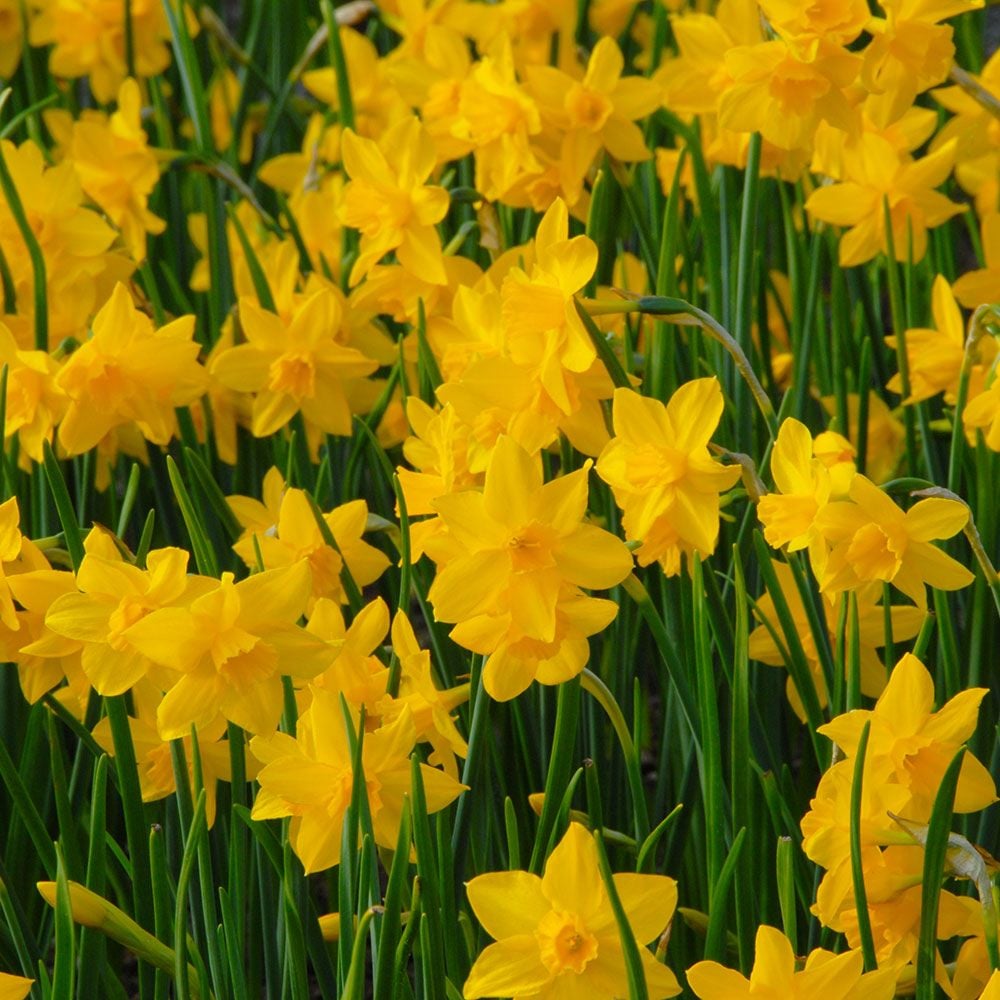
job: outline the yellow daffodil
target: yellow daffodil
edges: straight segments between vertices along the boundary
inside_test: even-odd
[[[359,135],[374,139],[380,138],[390,126],[409,114],[407,104],[392,83],[386,61],[381,58],[373,42],[360,31],[344,26],[339,31],[350,88],[356,130]],[[336,75],[332,66],[304,72],[302,80],[304,87],[333,111],[339,112],[340,104]]]
[[[969,509],[959,501],[937,498],[922,499],[905,513],[891,498],[864,476],[856,475],[852,481],[849,501],[830,502],[817,515],[817,528],[831,547],[825,566],[819,571],[822,591],[834,594],[853,588],[864,582],[877,580],[892,584],[921,608],[926,608],[926,585],[945,590],[961,589],[973,581],[974,575],[957,561],[930,543],[935,540],[947,539],[961,531],[969,519]]]
[[[320,286],[313,294],[303,297],[293,308],[289,322],[244,297],[240,302],[240,321],[247,341],[221,353],[213,362],[211,375],[236,392],[253,393],[252,430],[255,436],[264,437],[285,426],[297,412],[325,433],[350,435],[353,416],[344,383],[373,373],[379,364],[337,340],[336,334],[343,321],[343,306],[332,289]]]
[[[158,706],[156,717],[161,738],[169,740],[185,736],[193,725],[202,728],[215,723],[220,716],[256,734],[273,732],[279,721],[283,707],[282,674],[304,681],[323,671],[330,659],[327,643],[297,625],[310,594],[311,576],[307,562],[301,561],[289,567],[259,573],[237,584],[228,572],[218,581],[201,578],[199,592],[188,604],[154,610],[124,630],[123,638],[144,656],[181,674]]]
[[[549,858],[542,877],[519,870],[479,875],[467,884],[468,899],[480,923],[496,941],[479,954],[464,985],[463,996],[468,1000],[489,997],[537,997],[541,1000],[575,996],[613,997],[627,995],[629,988],[618,926],[599,870],[597,849],[592,836],[583,825],[573,822]],[[681,990],[672,972],[657,961],[644,945],[656,939],[671,921],[677,900],[676,882],[662,875],[614,874],[614,885],[638,945],[650,1000],[676,996]]]
[[[16,434],[24,454],[36,463],[43,460],[43,442],[52,443],[55,425],[59,423],[69,404],[69,400],[59,387],[56,380],[58,367],[47,352],[20,350],[10,330],[0,322],[0,364],[7,367],[6,405],[4,431],[8,439]]]
[[[139,264],[146,257],[146,233],[159,234],[165,229],[165,222],[147,209],[148,199],[159,179],[159,162],[151,149],[141,122],[141,96],[136,80],[128,79],[123,82],[118,93],[118,109],[110,117],[82,118],[73,125],[68,154],[85,193],[96,202],[107,216],[120,230],[130,256]]]
[[[45,260],[50,346],[56,345],[63,337],[82,337],[90,319],[110,294],[115,280],[126,280],[134,265],[108,251],[116,236],[112,227],[96,212],[83,206],[84,194],[71,161],[48,166],[41,149],[30,140],[17,147],[3,139],[3,155]],[[16,294],[18,316],[27,324],[33,317],[33,275],[29,254],[6,199],[0,199],[0,250],[4,254]],[[14,331],[22,347],[31,335],[22,338],[20,327]]]
[[[626,388],[615,390],[613,407],[614,437],[598,458],[596,472],[612,489],[623,516],[626,539],[642,543],[635,553],[641,566],[659,561],[668,576],[680,573],[682,555],[696,553],[705,558],[714,551],[719,531],[719,494],[733,486],[740,476],[738,467],[724,467],[712,457],[707,446],[723,413],[723,397],[716,378],[692,380],[676,391],[667,405]]]
[[[887,140],[873,132],[859,138],[857,154],[846,157],[847,180],[816,189],[806,201],[806,209],[814,218],[848,229],[840,241],[839,259],[842,267],[857,266],[888,249],[884,203],[888,202],[894,249],[896,260],[920,262],[926,253],[928,229],[941,225],[964,209],[936,190],[947,178],[954,163],[955,145],[951,143],[915,161],[902,158]]]
[[[764,925],[758,928],[755,943],[755,962],[749,979],[715,962],[700,962],[687,971],[688,984],[700,1000],[748,1000],[753,997],[779,997],[791,1000],[808,1000],[821,996],[830,1000],[891,1000],[895,993],[895,970],[888,969],[865,973],[861,950],[854,950],[838,954],[818,947],[809,954],[801,971],[797,970],[796,957],[789,939],[775,928]]]
[[[816,540],[817,534],[814,525],[817,513],[830,499],[832,494],[846,494],[853,472],[853,463],[838,463],[835,474],[814,454],[815,443],[807,428],[792,417],[781,423],[771,459],[771,471],[779,492],[766,494],[758,501],[757,512],[763,525],[766,540],[775,548],[787,545],[790,552],[805,548]]]
[[[415,117],[403,119],[387,131],[378,142],[360,137],[348,128],[342,136],[342,153],[345,170],[351,179],[344,190],[340,218],[344,224],[361,232],[360,253],[351,271],[350,284],[357,284],[388,252],[395,252],[401,266],[426,281],[439,284],[447,283],[442,258],[441,242],[434,225],[443,219],[449,208],[449,195],[443,187],[425,183],[436,164],[433,142]]]
[[[613,38],[604,37],[595,46],[581,81],[553,66],[534,66],[526,69],[526,80],[547,124],[563,135],[560,155],[568,172],[582,180],[598,151],[604,148],[614,158],[624,162],[634,162],[650,159],[650,154],[636,121],[652,113],[661,104],[662,92],[658,85],[642,77],[623,77],[624,61],[621,51]]]
[[[54,76],[73,79],[88,75],[95,98],[103,103],[111,101],[127,73],[125,54],[125,6],[106,0],[30,0],[36,11],[30,27],[31,45],[52,45],[48,66]],[[130,6],[136,71],[143,77],[154,76],[166,69],[170,61],[169,39],[170,35],[169,23],[163,5],[155,0],[132,0]]]
[[[954,115],[939,131],[932,141],[931,148],[935,149],[953,140],[957,142],[955,174],[960,186],[975,199],[976,208],[983,219],[996,212],[1000,203],[1000,119],[990,111],[990,100],[1000,99],[1000,49],[987,60],[980,74],[970,74],[972,87],[981,87],[986,100],[982,101],[959,85],[940,88],[932,92],[935,99]]]
[[[852,128],[855,116],[845,91],[858,77],[861,66],[860,58],[827,40],[816,40],[806,52],[779,39],[729,50],[724,60],[734,83],[722,94],[719,105],[719,124],[724,128],[745,132],[756,131],[777,147],[788,150],[808,147],[821,120],[845,130]]]
[[[256,566],[258,550],[265,568],[272,569],[289,566],[303,559],[308,561],[312,574],[312,594],[308,607],[310,613],[313,600],[329,597],[340,603],[348,602],[340,576],[345,565],[356,585],[363,588],[376,581],[389,564],[389,560],[381,551],[363,541],[362,536],[367,528],[368,506],[364,500],[351,501],[322,515],[336,543],[336,549],[327,544],[305,492],[297,489],[287,489],[279,471],[273,467],[264,478],[263,502],[245,496],[230,496],[228,502],[246,531],[233,547],[249,568]]]
[[[310,707],[299,717],[295,737],[277,732],[268,738],[256,737],[251,743],[251,750],[264,766],[258,776],[260,787],[252,812],[253,819],[261,820],[291,816],[289,839],[307,874],[340,864],[344,815],[351,801],[354,782],[352,751],[340,700],[335,693],[316,689]],[[395,721],[363,736],[362,767],[376,843],[388,849],[395,849],[404,799],[411,793],[411,767],[409,757],[417,737],[410,711],[403,711]],[[420,764],[428,814],[446,808],[466,787],[439,769]]]
[[[552,644],[559,636],[558,604],[566,588],[606,589],[620,583],[629,573],[632,560],[622,541],[597,526],[585,523],[589,462],[580,470],[543,485],[540,464],[509,438],[501,438],[487,468],[483,493],[470,491],[439,497],[432,505],[461,552],[440,566],[428,595],[438,621],[463,624],[456,632],[457,641],[468,643],[470,633],[479,631],[478,625],[495,634],[489,617],[507,615],[515,636]],[[604,603],[591,598],[582,598],[585,603]]]
[[[154,663],[125,635],[129,628],[156,609],[181,603],[199,589],[199,583],[187,575],[188,552],[174,547],[150,551],[144,570],[125,561],[110,536],[95,527],[85,541],[87,552],[77,574],[77,592],[67,593],[53,601],[45,617],[45,624],[52,633],[82,643],[82,667],[89,681],[100,694],[111,696],[123,693],[155,667]],[[172,674],[158,673],[168,684]],[[175,660],[166,665],[173,670]]]
[[[156,724],[157,707],[163,696],[154,686],[144,680],[132,689],[132,699],[136,714],[128,719],[135,752],[143,801],[154,802],[172,795],[177,789],[170,742],[160,738]],[[231,761],[229,743],[221,738],[225,732],[225,721],[220,719],[198,733],[197,753],[200,760],[202,786],[206,794],[206,819],[209,830],[213,826],[216,815],[217,782],[231,780]],[[114,744],[109,720],[105,716],[93,730],[93,738],[110,755],[114,756]],[[195,751],[189,731],[182,739],[187,766],[189,787],[195,790]]]
[[[510,39],[505,35],[499,37],[490,50],[476,65],[461,86],[456,119],[452,127],[453,133],[475,151],[476,187],[488,201],[500,199],[528,172],[540,172],[541,166],[530,145],[530,138],[542,130],[541,116],[537,105],[516,79]]]
[[[935,713],[933,680],[920,661],[907,653],[896,666],[873,711],[856,710],[842,715],[820,728],[846,755],[823,776],[808,814],[802,819],[803,850],[825,870],[814,909],[826,926],[845,932],[852,947],[860,943],[851,874],[850,817],[854,760],[863,727],[870,723],[861,808],[862,861],[876,952],[880,964],[898,967],[915,958],[921,910],[923,851],[889,814],[919,825],[928,822],[943,774],[961,746],[973,734],[985,688],[962,691]],[[959,813],[981,810],[997,800],[992,776],[974,756],[964,754],[954,805]],[[941,892],[938,937],[974,934],[982,924],[981,912],[976,901]]]
[[[866,102],[869,114],[881,124],[893,123],[913,103],[918,94],[941,82],[947,77],[955,53],[952,28],[937,23],[945,19],[983,6],[983,0],[887,0],[882,4],[886,18],[872,18],[866,27],[873,37],[864,54],[863,84],[870,95]]]
[[[80,454],[92,448],[119,425],[134,422],[148,441],[162,445],[169,443],[175,426],[174,408],[195,402],[206,390],[206,373],[197,360],[199,346],[193,338],[195,320],[193,316],[182,317],[156,330],[148,316],[136,310],[124,285],[118,284],[112,296],[93,321],[92,336],[70,357],[57,376],[57,384],[71,401],[59,429],[59,443],[69,455]]]
[[[929,816],[943,773],[959,748],[975,731],[981,701],[988,692],[986,688],[971,688],[961,692],[935,713],[933,680],[921,661],[907,653],[893,669],[887,686],[873,710],[856,710],[840,716],[820,729],[850,757],[855,754],[864,724],[870,720],[869,758],[875,770],[882,761],[891,771],[895,781],[908,790],[912,799],[907,809],[918,816]],[[997,800],[993,778],[983,765],[971,754],[965,754],[956,793],[955,810],[960,813],[979,811]]]
[[[915,403],[943,392],[947,402],[954,402],[965,356],[966,330],[961,311],[947,279],[940,275],[935,278],[932,295],[932,307],[935,329],[920,328],[908,330],[905,336],[909,372],[910,394],[904,402]],[[979,361],[970,370],[970,397],[975,396],[982,389],[986,373],[997,353],[996,342],[991,338],[985,338],[981,348]],[[902,392],[902,377],[897,374],[887,383],[887,388],[896,393]],[[897,338],[887,337],[887,345],[896,348]]]

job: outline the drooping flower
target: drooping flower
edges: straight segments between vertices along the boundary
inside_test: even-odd
[[[618,926],[599,870],[597,849],[592,836],[582,824],[573,822],[547,861],[542,878],[524,871],[497,872],[478,876],[467,884],[468,899],[481,925],[496,940],[479,955],[465,983],[462,995],[468,1000],[489,997],[537,997],[541,1000],[581,996],[609,998],[627,995],[629,988]],[[681,992],[675,976],[643,946],[659,937],[671,920],[677,901],[677,883],[663,875],[613,874],[614,885],[638,945],[650,1000],[661,1000]]]

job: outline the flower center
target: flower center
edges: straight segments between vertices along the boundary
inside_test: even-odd
[[[577,915],[552,910],[542,919],[536,931],[542,962],[549,971],[557,975],[567,971],[582,973],[589,962],[598,955],[598,940],[589,933]]]
[[[554,565],[550,550],[551,543],[550,532],[547,527],[536,522],[532,523],[521,528],[508,539],[507,547],[512,569],[516,572],[522,572],[543,569]]]
[[[566,97],[566,106],[572,124],[576,127],[585,128],[595,132],[601,129],[611,115],[613,107],[610,101],[603,95],[577,84],[572,87]]]
[[[860,579],[891,581],[899,570],[905,548],[905,536],[898,538],[894,537],[877,524],[871,523],[860,528],[855,534],[847,550],[847,558]]]
[[[310,398],[315,394],[315,374],[312,360],[309,356],[298,354],[285,354],[271,364],[269,389],[276,393],[284,393],[297,399]]]
[[[134,597],[129,596],[122,599],[109,618],[109,626],[108,645],[119,652],[131,648],[122,635],[125,630],[145,616],[149,609],[142,601]]]

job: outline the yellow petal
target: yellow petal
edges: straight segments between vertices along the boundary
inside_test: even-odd
[[[549,979],[549,972],[542,963],[538,944],[533,934],[522,934],[488,946],[479,956],[474,964],[464,985],[463,994],[465,1000],[477,1000],[488,997],[499,997],[525,996],[537,993]]]
[[[488,934],[498,940],[523,934],[537,925],[551,908],[543,895],[541,879],[533,874],[521,871],[511,871],[485,874],[471,880],[466,887],[469,901],[479,921]]]

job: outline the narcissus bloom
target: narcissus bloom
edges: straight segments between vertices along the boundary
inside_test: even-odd
[[[512,268],[501,287],[501,305],[506,353],[518,367],[530,369],[554,404],[566,415],[574,410],[567,381],[571,374],[587,372],[596,358],[596,350],[575,308],[574,297],[591,278],[597,265],[597,245],[585,234],[568,240],[568,212],[564,202],[557,198],[540,222],[535,236],[535,264],[527,272],[519,268]]]
[[[287,320],[262,308],[248,297],[240,300],[239,317],[247,342],[226,350],[215,359],[210,374],[235,392],[254,393],[251,430],[256,437],[266,437],[287,424],[298,411],[325,433],[350,435],[352,426],[352,412],[345,385],[348,380],[361,378],[375,371],[379,364],[336,338],[343,321],[343,306],[332,288],[320,287],[294,304]]]
[[[246,497],[230,497],[228,501],[247,530],[233,547],[249,568],[256,567],[259,551],[265,569],[287,567],[303,559],[307,560],[312,574],[312,592],[306,611],[310,613],[314,599],[329,597],[343,604],[347,599],[341,577],[345,564],[355,584],[362,588],[374,582],[389,565],[389,558],[361,538],[367,526],[368,508],[365,500],[354,500],[320,516],[326,523],[337,546],[328,545],[305,491],[295,489],[282,489],[275,498],[273,491],[275,470],[271,469],[271,497],[265,491],[265,501],[272,501],[267,505]]]
[[[289,839],[308,875],[340,864],[343,820],[352,796],[354,782],[352,750],[340,699],[334,692],[315,689],[310,707],[299,717],[295,738],[285,733],[275,733],[268,738],[257,737],[250,743],[253,754],[265,765],[258,776],[260,787],[251,815],[258,820],[291,816]],[[404,797],[411,795],[411,765],[409,759],[417,734],[409,711],[405,709],[393,723],[363,735],[362,766],[376,843],[391,850],[396,847]],[[435,813],[450,804],[466,788],[442,770],[420,764],[428,813]]]
[[[70,401],[56,384],[57,364],[45,351],[21,350],[10,331],[4,324],[0,322],[0,366],[6,365],[8,372],[4,433],[8,439],[17,433],[21,449],[32,461],[41,462],[43,458],[43,441],[52,442],[55,426],[61,419]]]
[[[126,637],[128,629],[154,610],[182,602],[199,584],[187,575],[188,552],[174,547],[150,551],[144,569],[125,561],[111,537],[95,527],[85,541],[86,554],[77,574],[77,592],[65,594],[54,600],[45,617],[45,624],[51,632],[83,644],[82,667],[92,685],[102,695],[111,696],[123,693],[155,667],[154,663]],[[171,680],[164,679],[164,688]]]
[[[329,663],[329,646],[297,624],[310,595],[311,575],[307,562],[303,561],[289,567],[261,572],[237,584],[229,572],[219,581],[201,579],[201,593],[187,605],[154,610],[124,631],[124,638],[145,657],[182,674],[158,706],[156,717],[160,735],[165,739],[182,738],[194,724],[198,729],[215,723],[220,716],[255,734],[268,734],[276,728],[283,708],[282,674],[305,681],[321,672]]]
[[[819,730],[835,742],[845,756],[823,775],[809,811],[802,821],[803,848],[809,858],[825,869],[813,910],[826,926],[845,933],[852,948],[860,943],[851,872],[850,813],[855,758],[864,726],[870,724],[868,749],[865,760],[861,809],[861,856],[875,946],[880,965],[898,968],[915,957],[920,924],[923,851],[907,831],[910,824],[927,824],[943,775],[963,743],[973,735],[985,689],[963,690],[935,713],[933,680],[921,662],[907,653],[897,664],[873,711],[857,710],[839,716]],[[954,806],[957,813],[977,812],[997,801],[993,777],[971,753],[964,753]],[[977,902],[942,890],[937,935],[944,940],[957,934],[970,935],[982,928],[982,913]],[[897,816],[908,825],[900,826],[889,814]]]
[[[626,162],[646,160],[651,156],[636,120],[651,114],[661,104],[663,93],[658,85],[642,77],[623,77],[624,63],[621,51],[613,38],[603,37],[594,48],[582,80],[577,80],[553,66],[531,66],[525,72],[529,87],[548,123],[564,136],[561,145],[561,159],[571,175],[582,179],[598,151],[604,147],[613,158]]]
[[[437,284],[446,284],[440,239],[434,226],[448,213],[449,195],[443,187],[425,184],[436,163],[434,143],[416,118],[409,117],[392,126],[378,141],[362,138],[349,129],[345,130],[342,140],[343,165],[351,180],[344,189],[340,218],[344,224],[361,231],[360,253],[351,271],[350,284],[355,285],[389,252],[395,252],[401,266],[423,280]]]
[[[757,997],[778,1000],[811,1000],[820,996],[827,1000],[891,1000],[895,993],[896,970],[888,968],[864,974],[862,951],[855,950],[837,954],[818,947],[809,954],[801,971],[796,971],[796,957],[788,938],[777,929],[764,925],[758,928],[755,945],[755,963],[749,979],[717,963],[707,961],[698,963],[687,971],[688,984],[700,1000],[747,1000]]]
[[[851,757],[855,756],[864,724],[871,721],[868,754],[873,770],[883,765],[889,769],[895,782],[907,789],[911,796],[907,816],[928,817],[945,770],[959,749],[974,733],[978,720],[980,703],[988,692],[987,688],[971,688],[959,693],[936,712],[933,680],[921,660],[906,653],[893,669],[887,686],[873,710],[854,710],[838,717],[819,729]],[[963,757],[955,801],[955,811],[961,813],[982,810],[997,800],[995,783],[988,770],[970,753]]]
[[[973,581],[974,575],[964,566],[930,543],[935,540],[950,538],[962,530],[969,519],[969,508],[957,501],[939,498],[924,498],[905,513],[887,495],[864,476],[856,475],[852,481],[849,501],[837,501],[826,505],[817,516],[817,527],[831,547],[824,569],[817,568],[822,590],[831,593],[854,588],[861,582],[880,580],[892,584],[921,608],[926,608],[926,585],[945,590],[961,589]]]
[[[186,315],[156,330],[150,318],[136,309],[125,286],[119,283],[110,299],[93,320],[92,336],[74,352],[58,374],[57,383],[70,399],[68,410],[59,428],[59,443],[68,455],[82,454],[94,447],[115,428],[134,421],[146,439],[161,446],[169,443],[175,429],[175,408],[191,404],[204,393],[207,386],[207,374],[198,362],[199,345],[193,338],[195,317]]]
[[[764,139],[784,150],[808,148],[821,120],[844,130],[852,128],[855,119],[845,90],[857,79],[861,66],[860,58],[827,40],[813,42],[807,54],[782,39],[731,49],[725,56],[726,67],[734,81],[722,95],[719,105],[719,123],[723,128],[746,132],[759,131]]]
[[[696,553],[704,558],[714,552],[719,530],[719,494],[733,486],[740,476],[739,468],[723,466],[711,456],[707,446],[722,416],[724,401],[716,378],[704,378],[682,385],[666,405],[626,388],[615,389],[613,407],[614,438],[598,457],[596,472],[611,487],[622,513],[626,538],[642,543],[635,554],[643,567],[659,560],[667,576],[680,573],[682,555]]]
[[[132,700],[136,714],[128,719],[135,752],[142,799],[146,802],[158,801],[171,795],[177,790],[176,777],[172,761],[171,742],[160,737],[156,724],[157,707],[163,697],[158,689],[148,681],[142,681],[132,689]],[[231,761],[229,744],[223,738],[226,728],[225,719],[220,719],[198,733],[198,755],[200,759],[202,785],[206,794],[206,819],[209,830],[215,823],[218,781],[231,781]],[[114,744],[109,719],[105,716],[93,730],[94,739],[109,755],[114,756]],[[195,790],[195,755],[190,732],[182,737],[190,790]]]
[[[516,79],[510,40],[503,34],[491,47],[489,53],[478,62],[460,88],[457,117],[452,127],[453,134],[475,152],[476,188],[489,200],[500,200],[527,173],[540,172],[541,166],[530,144],[530,137],[539,133],[543,127],[538,106]]]
[[[84,206],[84,194],[71,161],[48,166],[41,148],[29,140],[17,147],[3,139],[3,155],[45,260],[51,348],[66,336],[82,337],[91,316],[107,298],[116,279],[125,281],[133,266],[123,257],[107,252],[115,238],[114,229],[95,211]],[[0,199],[0,251],[4,253],[16,294],[18,315],[24,322],[31,318],[33,310],[33,274],[29,255],[18,226],[5,199]]]
[[[629,987],[618,926],[599,870],[597,849],[592,836],[583,825],[573,822],[547,861],[542,878],[521,870],[480,875],[466,884],[469,901],[482,927],[496,940],[476,960],[463,988],[465,1000],[489,997],[536,997],[540,1000],[585,996],[606,1000],[628,995]],[[669,877],[626,873],[613,875],[614,885],[639,948],[650,1000],[659,1000],[681,993],[676,977],[643,946],[658,938],[672,920],[677,900],[677,884]]]
[[[588,497],[587,477],[591,464],[544,485],[539,462],[508,437],[502,437],[498,443],[487,468],[483,493],[468,491],[440,497],[432,503],[454,543],[456,552],[441,564],[428,595],[438,621],[460,624],[454,633],[456,640],[467,645],[475,633],[477,647],[487,633],[495,650],[504,635],[550,644],[562,639],[559,605],[564,597],[576,598],[588,607],[608,604],[580,594],[579,588],[604,589],[617,585],[629,574],[633,561],[624,544],[612,534],[584,521]],[[500,663],[486,671],[487,690],[503,690],[502,698],[514,696],[493,680]],[[497,620],[504,622],[498,633]]]
[[[52,45],[48,67],[54,76],[73,79],[88,75],[95,98],[102,103],[110,102],[127,73],[125,6],[108,0],[29,0],[36,12],[30,23],[30,43],[35,46]],[[163,4],[154,0],[132,0],[129,7],[132,23],[135,69],[139,76],[148,77],[161,73],[170,64],[170,27]]]
[[[147,202],[159,178],[159,162],[148,144],[147,136],[141,122],[142,99],[138,85],[132,78],[123,82],[118,94],[118,109],[107,118],[100,116],[83,117],[73,124],[67,153],[73,164],[84,190],[120,230],[129,253],[137,263],[145,259],[146,233],[158,234],[165,230],[165,222],[147,210]]]
[[[780,493],[765,494],[757,505],[758,516],[764,526],[764,535],[769,544],[777,548],[786,545],[792,553],[810,545],[817,537],[814,524],[817,513],[830,499],[832,494],[846,494],[854,471],[853,463],[838,463],[832,472],[815,454],[813,437],[805,426],[792,417],[781,423],[771,458],[771,472]]]
[[[916,403],[943,392],[948,403],[954,402],[965,356],[966,330],[961,311],[946,278],[938,274],[934,282],[932,296],[932,310],[935,329],[919,328],[906,331],[905,340],[908,362],[910,394],[903,402]],[[984,338],[978,363],[974,365],[970,373],[970,398],[980,391],[988,369],[997,352],[996,343],[993,338]],[[902,393],[902,376],[897,373],[887,384],[887,388],[896,393]],[[886,337],[887,344],[894,349],[897,345],[897,337]]]
[[[881,126],[894,122],[912,105],[918,94],[943,81],[947,76],[954,57],[953,30],[936,22],[983,6],[983,0],[886,0],[882,4],[887,18],[872,18],[866,27],[873,37],[864,54],[863,84],[870,95],[866,102],[867,111]]]
[[[905,158],[885,139],[874,133],[867,133],[858,140],[856,152],[845,155],[846,181],[815,189],[806,202],[806,209],[814,218],[849,229],[841,239],[839,257],[842,268],[859,265],[888,250],[884,204],[888,202],[894,252],[897,260],[919,262],[926,252],[928,229],[938,226],[962,211],[963,207],[936,190],[947,178],[954,164],[955,144],[950,143],[915,161]]]

